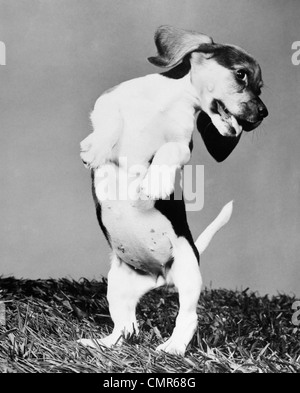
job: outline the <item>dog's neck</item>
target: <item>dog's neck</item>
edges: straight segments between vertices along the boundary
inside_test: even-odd
[[[177,92],[177,97],[180,97],[180,101],[188,103],[193,109],[197,112],[201,110],[201,105],[200,98],[192,82],[192,78],[191,71],[181,74],[176,71],[172,69],[170,71],[160,74],[159,75],[164,77],[165,83],[164,91],[167,92],[172,93],[172,97],[176,96],[175,91]]]
[[[201,99],[193,83],[193,72],[196,72],[193,68],[193,64],[188,60],[186,60],[181,63],[175,67],[167,71],[159,74],[169,79],[174,81],[176,84],[181,86],[187,91],[194,97],[193,104],[196,111],[201,110]]]

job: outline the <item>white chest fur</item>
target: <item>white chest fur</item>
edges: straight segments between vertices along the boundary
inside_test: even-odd
[[[109,235],[112,248],[120,259],[140,269],[155,272],[159,271],[173,256],[173,245],[177,237],[168,218],[155,208],[153,201],[147,202],[151,204],[146,206],[140,201],[136,202],[135,198],[139,193],[139,188],[145,173],[150,165],[149,161],[162,146],[169,142],[180,142],[187,146],[190,142],[194,128],[195,114],[199,107],[197,95],[191,83],[189,74],[183,78],[176,80],[158,74],[153,74],[123,83],[112,91],[108,92],[110,104],[114,103],[117,108],[116,114],[119,118],[117,138],[113,150],[112,160],[95,171],[95,191],[102,208],[102,221]],[[114,113],[108,105],[108,112],[103,111],[104,119],[110,114],[113,119]],[[138,166],[144,167],[144,172],[135,171],[131,168]],[[102,131],[100,125],[98,133]]]
[[[152,74],[147,76],[129,81],[122,84],[112,93],[117,99],[123,121],[123,130],[117,148],[117,153],[119,157],[126,157],[131,160],[133,164],[139,163],[143,163],[150,158],[161,145],[167,142],[183,142],[187,144],[190,142],[194,128],[195,118],[195,113],[199,108],[199,102],[195,91],[190,81],[189,75],[179,80],[171,79],[158,74]]]

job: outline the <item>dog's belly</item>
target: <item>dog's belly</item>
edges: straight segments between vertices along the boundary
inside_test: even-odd
[[[142,206],[138,206],[130,201],[101,201],[102,217],[102,221],[107,231],[113,249],[120,259],[135,268],[156,275],[163,274],[166,266],[172,259],[172,245],[177,237],[170,222],[166,217],[153,207],[147,208]]]

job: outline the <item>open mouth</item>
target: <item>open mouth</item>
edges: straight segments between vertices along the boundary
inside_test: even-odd
[[[211,108],[213,112],[219,115],[222,121],[228,124],[230,131],[230,135],[228,136],[237,136],[243,131],[244,131],[248,132],[253,130],[262,122],[260,121],[254,122],[250,122],[248,121],[235,116],[228,110],[222,101],[218,100],[214,100],[212,104],[212,108]]]
[[[237,120],[239,124],[242,128],[244,131],[248,132],[253,130],[258,127],[261,123],[263,121],[259,121],[251,123],[251,122],[237,118]]]

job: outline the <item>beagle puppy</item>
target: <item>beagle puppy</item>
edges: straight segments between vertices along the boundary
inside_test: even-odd
[[[197,116],[197,127],[210,154],[219,162],[227,158],[238,143],[243,132],[254,130],[269,113],[259,97],[263,85],[260,67],[256,60],[243,50],[235,46],[214,43],[210,36],[163,25],[156,31],[155,40],[158,54],[148,59],[153,65],[170,69],[160,74],[152,74],[125,82],[105,92],[97,101],[91,117],[94,132],[81,142],[81,158],[92,173],[92,190],[99,224],[112,250],[107,293],[110,313],[115,326],[109,336],[96,340],[84,339],[78,340],[85,346],[99,347],[120,344],[124,338],[138,332],[135,310],[139,299],[148,291],[166,284],[173,284],[179,292],[179,310],[174,330],[170,338],[159,346],[158,350],[183,355],[197,328],[197,308],[202,282],[199,266],[199,257],[217,231],[229,221],[232,210],[232,202],[225,206],[219,215],[195,242],[188,227],[184,199],[174,197],[176,173],[190,160],[192,149],[192,137]]]

